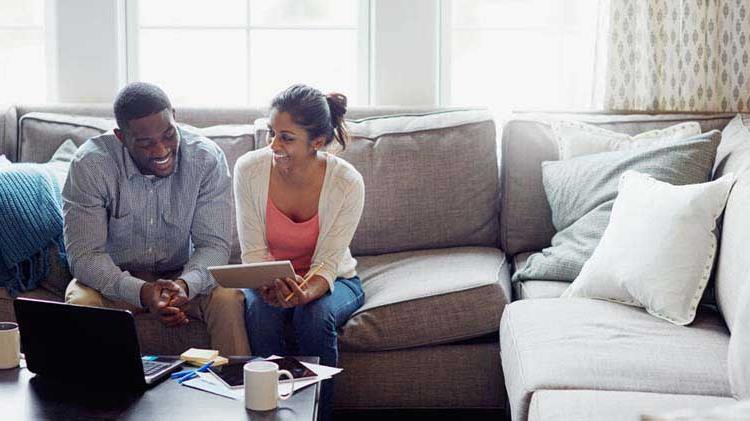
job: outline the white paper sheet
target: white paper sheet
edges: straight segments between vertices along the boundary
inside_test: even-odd
[[[203,373],[199,371],[198,377],[181,383],[186,386],[233,399],[240,400],[244,400],[244,388],[230,388],[225,385],[213,374],[209,372]],[[296,381],[294,383],[294,392],[308,386],[314,384],[329,377],[315,376],[317,377]],[[291,382],[283,382],[279,384],[279,393],[284,395],[290,393],[291,389]]]
[[[221,383],[212,373],[203,373],[199,372],[196,378],[183,382],[182,385],[205,391],[211,393],[237,400],[241,400],[244,399],[244,388],[234,389],[230,388]]]

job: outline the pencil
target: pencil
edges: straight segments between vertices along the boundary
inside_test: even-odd
[[[324,265],[324,263],[322,263],[319,265],[306,275],[306,276],[303,280],[299,285],[300,288],[303,288],[311,278],[319,272],[319,271]],[[291,299],[294,294],[294,292],[292,292],[285,298],[285,302],[287,302]]]

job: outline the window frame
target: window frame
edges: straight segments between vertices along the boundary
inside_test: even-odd
[[[253,77],[250,65],[252,58],[250,35],[251,31],[259,29],[288,30],[319,30],[356,29],[358,43],[357,66],[358,70],[357,79],[357,97],[361,99],[359,105],[371,105],[372,95],[372,84],[371,77],[372,73],[371,44],[372,33],[371,4],[372,0],[356,0],[359,4],[357,26],[343,25],[290,25],[286,26],[276,25],[251,25],[251,12],[250,3],[254,0],[245,0],[247,7],[246,25],[223,25],[219,26],[205,25],[158,25],[140,26],[138,22],[138,0],[125,0],[125,39],[126,72],[127,82],[137,81],[139,77],[138,71],[139,67],[139,30],[143,28],[154,29],[182,29],[201,30],[224,29],[241,29],[245,31],[247,71],[246,76],[248,80],[244,106],[254,106],[251,81]]]

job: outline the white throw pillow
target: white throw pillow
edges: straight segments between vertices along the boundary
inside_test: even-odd
[[[0,167],[7,166],[13,164],[4,156],[6,155],[2,154],[0,156]]]
[[[734,322],[729,346],[728,361],[729,380],[733,396],[737,399],[743,399],[750,400],[750,280],[747,281],[738,301],[738,308]]]
[[[654,142],[668,142],[692,137],[701,134],[701,128],[699,122],[685,122],[662,129],[649,131],[633,136],[604,129],[593,125],[575,121],[560,120],[551,122],[551,126],[559,147],[559,160],[568,159],[589,154],[629,149],[647,146],[654,146]]]
[[[698,184],[675,186],[634,171],[627,171],[622,175],[608,225],[598,245],[578,276],[565,292],[562,297],[584,297],[602,299],[645,308],[651,314],[681,326],[693,322],[698,304],[709,278],[717,249],[716,222],[723,210],[735,178],[731,173],[711,182]]]

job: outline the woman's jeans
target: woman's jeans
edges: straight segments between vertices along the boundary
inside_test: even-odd
[[[338,360],[337,331],[364,302],[364,295],[359,277],[349,278],[337,278],[334,285],[334,290],[305,305],[292,308],[281,308],[267,305],[255,290],[248,289],[243,290],[246,298],[245,316],[252,355],[264,357],[275,355],[283,356],[287,355],[318,356],[322,365],[336,367]],[[326,380],[322,385],[319,410],[322,420],[330,417],[332,406],[332,381]],[[299,349],[291,349],[286,346],[284,339],[284,324],[287,320],[291,321]]]

